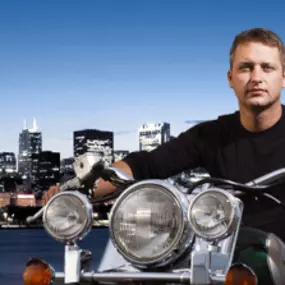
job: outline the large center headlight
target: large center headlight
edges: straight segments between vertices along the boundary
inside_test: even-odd
[[[186,197],[174,186],[168,182],[157,180],[148,180],[136,184],[128,188],[117,200],[112,209],[110,217],[110,233],[113,243],[119,252],[129,261],[135,266],[139,267],[156,266],[164,265],[179,257],[182,252],[189,246],[193,238],[193,234],[187,220],[187,210],[189,203]]]
[[[92,223],[93,219],[92,214],[92,206],[89,202],[86,196],[78,192],[73,192],[67,191],[58,194],[51,198],[51,199],[47,204],[44,211],[43,216],[43,223],[44,227],[49,234],[55,239],[61,241],[75,241],[81,238],[86,234],[87,234],[92,227]]]
[[[207,240],[214,240],[221,239],[226,237],[234,231],[238,225],[241,217],[242,206],[240,200],[234,197],[234,196],[223,190],[217,189],[212,189],[206,191],[199,194],[192,200],[188,210],[188,218],[191,226],[195,233],[199,236]]]

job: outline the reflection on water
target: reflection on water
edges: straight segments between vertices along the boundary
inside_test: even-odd
[[[31,257],[38,257],[44,259],[52,265],[56,271],[63,271],[64,244],[54,240],[42,229],[0,229],[0,285],[23,285],[22,277],[22,273],[27,260]],[[96,268],[106,245],[108,237],[108,228],[101,228],[99,229],[94,229],[85,237],[83,241],[79,242],[80,247],[91,250],[93,254],[93,259],[92,263],[94,268]]]

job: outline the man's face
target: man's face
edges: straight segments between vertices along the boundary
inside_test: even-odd
[[[283,72],[279,49],[276,47],[272,47],[256,42],[248,42],[250,43],[245,43],[238,46],[234,57],[232,69],[228,73],[228,78],[231,89],[233,88],[238,99],[240,106],[249,109],[263,109],[275,103],[279,102],[281,90],[285,87],[285,73]]]

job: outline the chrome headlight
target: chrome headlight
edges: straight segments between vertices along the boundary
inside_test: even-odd
[[[92,215],[92,207],[88,200],[86,196],[78,192],[71,191],[67,191],[58,194],[51,198],[51,199],[47,204],[44,211],[43,216],[43,223],[44,227],[49,234],[55,239],[59,241],[74,241],[83,238],[84,235],[87,234],[92,227],[93,216]]]
[[[187,210],[189,203],[185,195],[179,191],[176,187],[164,181],[158,180],[149,180],[137,183],[128,188],[116,201],[111,211],[110,218],[110,234],[114,245],[122,256],[137,267],[158,266],[165,265],[181,255],[191,243],[194,235],[191,230],[187,218]]]
[[[191,226],[194,231],[198,236],[203,238],[207,240],[215,240],[224,238],[231,234],[237,227],[241,217],[241,212],[242,212],[240,200],[235,197],[227,192],[223,190],[217,189],[212,189],[200,193],[192,200],[188,210],[188,218]]]

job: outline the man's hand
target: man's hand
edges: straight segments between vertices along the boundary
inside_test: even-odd
[[[93,198],[98,198],[114,192],[117,188],[110,183],[102,179],[98,179],[98,184],[96,188],[93,193]],[[50,199],[57,193],[59,192],[59,186],[54,185],[49,188],[44,194],[42,198],[42,206],[45,206]],[[131,169],[126,162],[122,161],[118,161],[112,164],[115,167],[117,167],[123,171],[130,176],[133,177],[133,174]]]
[[[42,198],[42,206],[45,206],[50,199],[57,193],[59,192],[59,186],[54,185],[56,186],[52,186],[48,189],[49,190],[45,192]]]

